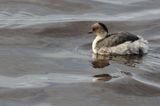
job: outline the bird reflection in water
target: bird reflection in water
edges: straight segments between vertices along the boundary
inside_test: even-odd
[[[102,69],[110,65],[110,61],[112,61],[117,62],[117,63],[126,65],[131,67],[135,67],[136,65],[141,63],[142,61],[142,56],[136,55],[120,56],[107,56],[94,54],[92,55],[92,59],[91,63],[93,68],[98,69]],[[112,79],[113,77],[116,78],[116,77],[106,73],[104,75],[104,73],[102,74],[95,75],[92,77],[94,77],[93,81],[108,81]]]
[[[105,81],[108,81],[112,79],[112,76],[109,74],[101,74],[97,75],[92,76],[94,77],[93,80],[95,82],[103,81],[101,82]]]
[[[138,64],[142,63],[142,60],[143,56],[139,55],[133,55],[119,56],[106,56],[102,55],[92,54],[92,64],[93,68],[103,68],[110,65],[109,61],[113,61],[119,63],[119,64],[123,64],[129,66],[134,67]]]
[[[100,55],[93,55],[92,60],[93,58],[92,63],[93,68],[105,68],[105,67],[110,65],[109,61],[109,57],[104,56]]]

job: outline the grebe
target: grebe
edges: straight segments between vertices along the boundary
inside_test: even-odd
[[[140,55],[148,53],[148,41],[143,39],[143,38],[137,35],[132,34],[127,32],[120,32],[116,33],[108,34],[108,28],[102,23],[96,23],[92,25],[92,31],[88,32],[96,34],[96,37],[92,43],[92,49],[93,53],[103,55],[131,55],[133,54]]]

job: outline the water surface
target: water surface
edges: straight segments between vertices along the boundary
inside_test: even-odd
[[[160,38],[160,18],[159,0],[111,0],[57,0],[0,0],[0,81],[0,104],[4,106],[74,106],[125,106],[157,106],[160,102],[160,63],[160,48],[159,44]],[[121,31],[127,31],[142,36],[149,41],[150,50],[148,54],[142,57],[132,56],[123,57],[119,56],[110,57],[96,56],[92,55],[91,48],[91,43],[95,36],[89,35],[86,33],[89,31],[92,24],[98,21],[104,22],[108,27],[109,33]],[[100,80],[96,80],[96,78],[100,78]]]

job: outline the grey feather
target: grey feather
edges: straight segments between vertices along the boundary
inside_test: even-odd
[[[139,37],[130,33],[126,32],[117,32],[119,33],[115,33],[107,35],[104,39],[101,39],[101,40],[97,42],[97,46],[98,48],[103,47],[110,47],[118,45],[123,43],[129,41],[133,42],[139,39]]]

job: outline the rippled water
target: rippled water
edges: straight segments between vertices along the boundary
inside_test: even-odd
[[[159,104],[160,98],[160,49],[159,43],[160,39],[160,17],[160,0],[78,0],[15,0],[0,0],[0,81],[0,105],[5,106],[98,106],[96,105],[105,106],[156,106]],[[128,31],[142,36],[149,41],[150,50],[148,54],[142,57],[132,56],[122,57],[124,56],[105,57],[92,55],[91,46],[94,36],[87,35],[91,25],[98,21],[104,22],[108,27],[110,33],[120,31]]]

